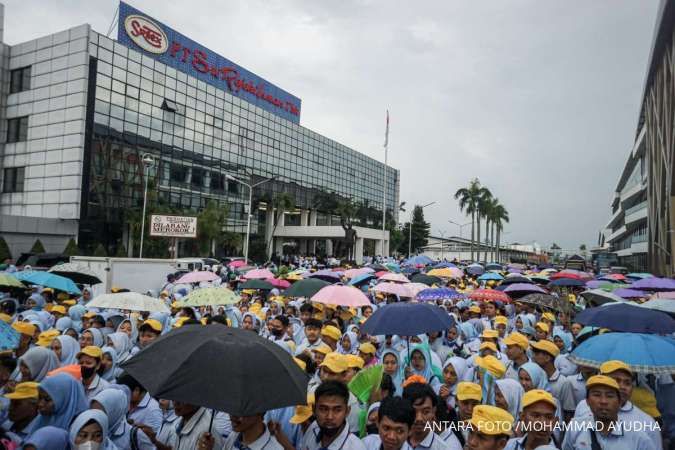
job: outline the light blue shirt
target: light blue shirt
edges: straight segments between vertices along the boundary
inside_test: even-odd
[[[143,424],[148,426],[156,433],[158,432],[163,421],[163,416],[160,408],[158,402],[154,399],[147,392],[137,407],[132,411],[127,414],[127,418],[133,420],[135,424]]]
[[[503,450],[525,450],[525,442],[527,435],[519,438],[510,438]],[[547,445],[554,447],[552,448],[557,448],[554,441],[551,439]]]
[[[366,449],[367,450],[380,450],[382,443],[379,434],[371,434],[362,439],[362,441]],[[405,441],[399,450],[412,450],[411,446]]]
[[[586,382],[581,374],[579,373],[567,377],[568,381],[572,388],[572,393],[575,403],[577,406],[583,401],[585,401],[586,395]]]
[[[414,450],[451,450],[450,446],[438,435],[430,430],[425,438],[415,447],[409,446]]]
[[[621,450],[657,450],[653,443],[645,433],[641,431],[633,431],[623,430],[619,422],[606,436],[599,432],[594,432],[602,449]],[[592,440],[591,436],[593,424],[592,417],[584,419],[573,418],[570,422],[570,427],[566,433],[561,450],[592,450]]]
[[[326,447],[324,447],[319,439],[319,428],[317,423],[315,420],[310,426],[304,436],[301,444],[298,450],[317,450],[321,449],[326,450],[366,450],[366,448],[361,440],[349,431],[349,427],[345,425],[339,435]]]

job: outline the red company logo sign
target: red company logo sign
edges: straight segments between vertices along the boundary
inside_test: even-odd
[[[168,49],[168,39],[165,33],[157,24],[145,17],[138,15],[130,15],[125,18],[124,25],[125,29],[128,35],[136,45],[149,52],[157,54],[165,53]]]

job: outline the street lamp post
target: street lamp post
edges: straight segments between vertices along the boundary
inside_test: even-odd
[[[245,186],[249,189],[248,214],[247,221],[246,237],[245,241],[244,256],[246,262],[248,263],[250,233],[252,210],[252,193],[254,188],[260,185],[270,181],[276,177],[273,177],[266,179],[254,184],[247,183],[229,174],[225,174],[227,179],[241,184]]]
[[[441,235],[441,261],[444,260],[444,245],[445,231],[441,230],[439,230],[439,234]]]
[[[451,220],[448,220],[449,223],[456,225],[459,227],[460,234],[460,238],[463,238],[463,234],[462,231],[465,226],[471,225],[471,222],[466,223],[464,224],[460,224]]]
[[[413,207],[411,211],[411,217],[409,229],[409,239],[408,258],[412,257],[411,256],[412,245],[412,230],[414,213],[415,207]],[[435,201],[424,205],[420,207],[421,210],[436,203]]]
[[[147,191],[148,187],[149,169],[154,163],[153,157],[149,154],[144,154],[142,158],[142,162],[144,166],[144,194],[142,214],[142,224],[140,241],[139,258],[140,260],[142,257],[144,240],[145,226],[145,222],[147,199]]]

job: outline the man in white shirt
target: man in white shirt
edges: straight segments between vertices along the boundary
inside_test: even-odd
[[[508,440],[512,433],[512,426],[514,419],[509,413],[502,409],[491,405],[479,405],[474,408],[472,416],[470,420],[471,430],[467,442],[466,449],[471,450],[503,450]]]
[[[412,383],[403,389],[403,398],[411,402],[415,412],[415,420],[411,429],[408,441],[410,447],[414,450],[449,450],[452,448],[438,435],[432,431],[434,422],[436,418],[436,414],[438,399],[430,385],[421,383]],[[461,446],[456,449],[461,450]]]
[[[554,343],[548,340],[541,340],[536,342],[532,342],[531,345],[534,354],[533,359],[547,374],[551,392],[555,398],[559,400],[565,421],[567,421],[574,415],[575,405],[571,386],[567,378],[559,373],[555,367],[554,362],[560,351]]]
[[[223,450],[241,449],[246,448],[252,450],[283,450],[283,448],[271,434],[264,422],[264,413],[250,416],[240,416],[230,415],[231,424],[234,432],[229,435],[223,447]]]
[[[378,412],[378,433],[369,435],[364,438],[363,442],[367,450],[412,450],[407,440],[410,430],[415,420],[415,411],[409,401],[400,397],[386,397],[381,403]]]
[[[509,440],[506,445],[505,450],[520,450],[533,449],[547,445],[557,448],[553,435],[554,428],[557,421],[556,413],[557,407],[557,403],[555,399],[551,394],[544,390],[537,389],[533,389],[523,394],[521,402],[522,411],[520,414],[520,421],[517,426],[522,426],[525,433],[522,437],[516,437]]]

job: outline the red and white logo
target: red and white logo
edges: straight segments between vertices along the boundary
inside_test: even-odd
[[[157,54],[161,54],[167,51],[168,47],[168,38],[162,29],[155,23],[146,17],[138,15],[130,15],[126,17],[124,24],[125,29],[129,37],[133,40],[136,45],[149,52]]]

